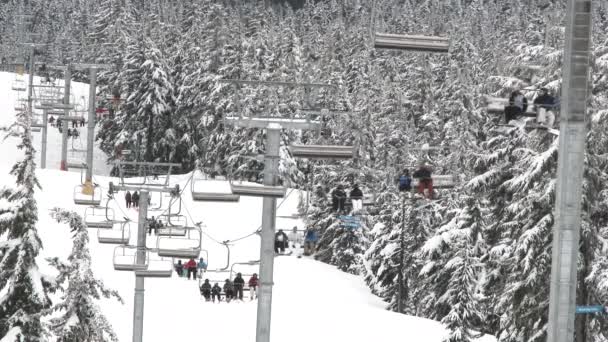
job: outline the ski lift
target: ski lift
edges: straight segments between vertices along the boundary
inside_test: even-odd
[[[256,197],[266,197],[281,198],[285,196],[286,192],[286,187],[274,185],[264,185],[257,183],[240,180],[234,181],[232,175],[229,179],[231,189],[232,193],[236,195]],[[258,174],[258,171],[239,169],[247,174]],[[273,177],[277,177],[277,175],[273,175]]]
[[[161,215],[157,218],[164,226],[157,229],[157,234],[160,236],[185,236],[187,231],[187,218],[183,215],[170,214],[166,215]]]
[[[236,262],[231,265],[230,270],[230,279],[234,279],[233,273],[234,275],[235,271],[234,273],[234,267],[237,266],[249,266],[254,267],[252,266],[257,266],[257,267],[254,272],[247,273],[239,272],[240,273],[245,277],[254,275],[252,274],[254,273],[258,273],[259,275],[259,271],[256,269],[259,268],[260,262],[260,260],[250,260],[252,261],[242,262]]]
[[[174,167],[180,167],[182,164],[172,163],[146,162],[133,162],[117,160],[114,165],[118,171],[120,179],[120,185],[131,185],[140,186],[144,185],[155,186],[168,186],[169,184],[171,173]],[[141,181],[130,180],[131,177],[142,177]],[[156,183],[155,180],[160,178],[158,177],[164,177],[162,182]]]
[[[102,228],[109,229],[113,227],[114,223],[114,209],[107,207],[93,206],[85,209],[84,220],[88,228]]]
[[[318,145],[294,145],[289,146],[290,151],[294,157],[307,158],[316,158],[320,159],[324,158],[329,159],[350,159],[354,158],[355,150],[353,146],[340,146]]]
[[[209,179],[207,175],[202,173],[202,177],[196,178],[196,170],[193,176],[191,183],[191,189],[192,199],[195,201],[230,202],[238,202],[241,196],[231,193],[230,183],[223,181],[216,181]]]
[[[147,269],[148,265],[148,251],[139,251],[137,246],[132,246],[124,245],[122,246],[117,246],[114,250],[113,259],[114,269],[120,271],[130,271],[143,270]],[[144,258],[143,263],[138,263],[137,260],[138,253],[144,252]]]
[[[172,258],[163,257],[156,255],[152,255],[148,252],[147,265],[147,269],[139,269],[135,270],[135,275],[140,276],[152,278],[167,278],[172,276],[173,271],[174,267]]]
[[[450,44],[449,39],[444,37],[430,36],[412,35],[396,34],[380,33],[376,32],[374,35],[374,47],[377,49],[385,49],[406,50],[428,52],[445,53],[449,52]]]
[[[73,196],[75,204],[80,205],[99,206],[101,202],[102,198],[102,189],[98,185],[94,185],[92,194],[86,194],[87,189],[84,184],[74,186]]]
[[[354,230],[360,228],[360,225],[361,226],[359,217],[355,216],[341,215],[337,217],[340,221],[340,227],[345,228],[350,230]]]
[[[509,99],[490,96],[483,96],[487,104],[487,109],[488,113],[495,114],[504,114],[505,108],[509,103]],[[520,114],[519,116],[530,117],[536,117],[536,112],[534,109],[534,105],[529,104],[525,112]]]
[[[27,90],[25,82],[22,77],[18,76],[16,76],[12,83],[11,88],[13,91],[22,92]]]
[[[199,225],[192,227],[184,227],[186,233],[183,237],[169,236],[158,236],[157,243],[158,255],[163,257],[184,258],[198,258],[201,252],[202,234],[202,230]]]
[[[116,244],[125,245],[129,243],[130,237],[130,226],[128,221],[123,222],[114,222],[113,226],[109,229],[98,229],[97,234],[98,242],[102,244]]]

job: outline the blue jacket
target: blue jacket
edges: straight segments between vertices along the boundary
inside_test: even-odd
[[[202,258],[201,258],[197,264],[197,268],[200,269],[207,269],[207,262],[206,264]]]
[[[305,241],[313,241],[313,242],[318,240],[318,238],[317,233],[313,230],[309,230],[306,232]]]

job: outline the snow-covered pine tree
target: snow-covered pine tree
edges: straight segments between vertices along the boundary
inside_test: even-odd
[[[6,129],[7,135],[21,139],[17,146],[23,153],[23,157],[13,167],[10,174],[16,178],[14,188],[4,188],[0,190],[0,340],[8,342],[44,342],[46,333],[41,320],[42,311],[50,306],[49,291],[53,289],[53,282],[39,271],[36,259],[42,247],[42,243],[37,232],[38,213],[34,193],[36,188],[40,186],[35,175],[35,150],[33,146],[31,131],[31,116],[23,110],[16,115],[16,122]]]
[[[91,268],[92,261],[88,246],[89,238],[87,228],[79,214],[54,207],[50,215],[59,222],[68,224],[73,235],[73,247],[67,261],[62,261],[57,258],[48,258],[49,263],[58,270],[59,274],[56,279],[58,286],[62,287],[63,293],[61,300],[53,305],[51,312],[59,312],[58,316],[51,318],[49,324],[51,329],[55,334],[58,342],[88,342],[119,341],[107,319],[101,311],[96,302],[102,298],[114,298],[122,303],[122,299],[116,291],[107,289],[101,280],[95,278]],[[67,281],[67,287],[63,286]]]

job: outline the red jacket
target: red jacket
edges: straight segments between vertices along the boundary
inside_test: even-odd
[[[258,285],[258,280],[260,280],[256,277],[257,278],[251,277],[248,282],[248,283],[250,287],[255,287],[253,286],[257,287]]]
[[[188,262],[184,264],[184,268],[188,269],[192,268],[196,268],[197,266],[197,265],[196,261],[192,260],[189,260]]]

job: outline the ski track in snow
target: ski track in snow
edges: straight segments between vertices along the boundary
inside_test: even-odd
[[[393,313],[385,310],[385,302],[370,293],[361,277],[342,273],[334,267],[306,258],[298,259],[293,256],[275,258],[271,340],[296,342],[329,341],[368,342],[380,340],[439,342],[447,336],[447,331],[436,321]],[[196,282],[174,276],[168,279],[145,279],[144,342],[177,341],[253,341],[255,337],[257,302],[208,303],[201,300]],[[43,258],[57,256],[66,259],[72,248],[68,224],[59,224],[48,215],[52,207],[62,207],[84,215],[86,207],[73,205],[73,188],[80,183],[80,172],[58,172],[60,137],[56,129],[50,129],[46,170],[37,169],[36,174],[42,186],[36,193],[39,215],[38,230],[43,243],[43,249],[37,261],[41,272],[56,275]],[[237,238],[255,231],[261,223],[262,199],[242,197],[239,203],[208,203],[192,202],[188,186],[183,194],[184,206],[182,213],[191,222],[189,214],[193,216],[194,222],[203,221],[204,231],[220,241]],[[95,276],[103,280],[108,287],[117,290],[125,301],[124,306],[113,300],[103,300],[98,303],[111,323],[121,341],[131,341],[133,303],[134,275],[130,272],[114,271],[112,261],[114,245],[102,245],[97,242],[97,229],[90,229],[90,248]],[[0,107],[4,115],[0,116],[0,126],[10,124],[14,119],[14,102],[17,96],[11,89],[12,74],[0,73]],[[11,138],[1,142],[0,186],[11,185],[15,180],[7,174],[16,160],[22,155],[16,148],[17,139]],[[230,263],[259,259],[259,237],[255,235],[232,245]],[[203,248],[209,252],[209,270],[226,267],[226,248],[203,236]],[[119,193],[110,204],[118,220],[125,216],[136,222],[138,211],[124,208],[124,193]],[[298,193],[294,191],[279,209],[277,215],[290,215],[296,212]],[[277,228],[288,230],[295,225],[302,229],[302,222],[277,217]],[[73,82],[76,98],[88,94],[88,86]],[[96,176],[94,181],[103,187],[105,195],[109,181],[119,182],[117,179]],[[204,276],[213,280],[227,279],[230,274],[209,272]],[[184,187],[191,175],[180,175],[171,179]],[[104,159],[96,148],[96,175]],[[136,242],[136,223],[131,221],[131,245]],[[40,148],[40,133],[34,133],[34,147]],[[147,243],[148,247],[156,247],[156,239],[148,236]],[[486,336],[478,340],[484,342],[496,341],[494,337]],[[152,194],[152,206],[158,203],[159,194]],[[161,211],[150,211],[148,216],[157,216]],[[108,168],[103,165],[102,172],[107,174]],[[85,144],[86,132],[80,139]],[[162,200],[165,208],[168,202],[167,198]],[[249,273],[250,269],[240,268]],[[177,211],[177,204],[172,210]]]

